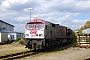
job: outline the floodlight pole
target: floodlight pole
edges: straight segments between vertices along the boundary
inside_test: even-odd
[[[27,8],[27,10],[30,10],[30,21],[31,19],[31,10],[35,9],[33,8]]]

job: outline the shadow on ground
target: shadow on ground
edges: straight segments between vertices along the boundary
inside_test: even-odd
[[[57,47],[53,47],[49,49],[43,50],[43,52],[50,52],[61,51],[66,49],[72,47],[73,43],[69,44],[64,44]]]

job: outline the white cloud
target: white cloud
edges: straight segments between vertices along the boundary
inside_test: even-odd
[[[1,6],[2,8],[7,10],[20,11],[24,9],[25,8],[31,7],[35,7],[39,5],[39,3],[35,1],[31,0],[7,0],[3,2],[2,1]]]
[[[4,1],[1,6],[8,8],[10,7],[9,2],[8,1]]]
[[[14,19],[20,22],[23,22],[27,20],[28,20],[30,19],[26,16],[27,17],[23,17],[21,16]]]
[[[24,24],[15,24],[15,28],[16,26],[15,30],[16,32],[20,31],[18,32],[24,32]]]
[[[32,19],[36,17],[37,18],[38,18],[51,22],[55,23],[59,23],[60,25],[64,25],[69,27],[73,29],[78,29],[81,25],[82,27],[86,20],[87,21],[90,17],[89,18],[90,13],[90,0],[2,0],[2,1],[0,0],[1,4],[0,5],[1,10],[0,8],[0,19],[2,19],[2,20],[12,24],[16,26],[15,29],[17,31],[25,31],[21,29],[22,30],[19,30],[20,26],[22,29],[23,27],[25,24],[25,23],[29,21],[30,17],[30,11],[26,10],[26,8],[33,8],[35,9],[31,11],[32,16],[31,14]],[[89,16],[87,18],[81,17],[80,17],[81,15],[85,16]],[[81,18],[83,19],[78,19]]]
[[[89,11],[90,13],[89,9],[90,11],[90,1],[84,1],[70,0],[61,0],[63,1],[58,0],[56,1],[52,1],[51,4],[48,5],[48,9],[60,11],[58,12],[69,12],[76,13],[83,12],[81,13]]]

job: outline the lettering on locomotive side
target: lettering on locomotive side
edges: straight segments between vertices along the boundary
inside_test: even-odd
[[[37,34],[37,31],[30,31],[30,34]]]

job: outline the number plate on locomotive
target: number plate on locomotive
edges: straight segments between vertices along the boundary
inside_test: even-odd
[[[37,35],[31,35],[31,37],[35,37]]]

